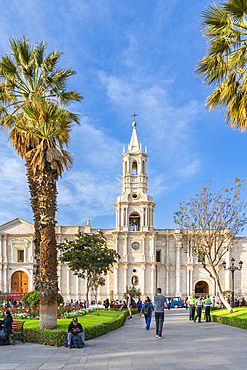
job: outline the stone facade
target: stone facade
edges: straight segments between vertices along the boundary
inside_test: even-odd
[[[155,229],[153,223],[153,215],[155,204],[152,197],[147,194],[147,175],[146,171],[147,157],[147,149],[143,152],[138,140],[135,121],[133,124],[133,130],[131,140],[127,152],[123,151],[123,161],[122,194],[118,197],[115,205],[116,229],[102,229],[107,241],[108,246],[115,249],[122,257],[106,278],[106,285],[99,288],[99,299],[122,299],[127,286],[134,285],[141,290],[143,296],[154,296],[157,287],[161,287],[166,296],[180,296],[184,298],[197,291],[202,293],[207,291],[213,295],[217,295],[216,286],[212,280],[195,257],[188,255],[179,244],[179,229]],[[32,224],[19,218],[17,218],[0,226],[0,292],[14,292],[18,289],[24,292],[33,290],[33,252],[34,246],[32,241],[34,229]],[[58,263],[59,289],[65,300],[85,299],[86,284],[85,280],[78,278],[63,264]],[[243,260],[243,270],[235,272],[235,295],[247,297],[247,238],[241,237],[226,256],[226,262],[229,267],[232,256],[238,261]],[[66,238],[71,241],[79,231],[90,233],[96,233],[98,229],[92,229],[88,220],[87,226],[56,226],[57,243],[61,242]],[[230,271],[224,271],[220,265],[219,270],[220,281],[224,290],[231,289],[231,280]],[[20,281],[22,274],[27,278]]]

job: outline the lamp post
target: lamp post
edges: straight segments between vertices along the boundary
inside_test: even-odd
[[[226,267],[226,263],[224,260],[222,263],[224,270],[230,270],[232,274],[232,290],[231,303],[231,307],[235,307],[234,298],[234,272],[237,270],[241,270],[242,268],[243,262],[241,261],[239,261],[239,267],[238,267],[234,265],[235,261],[235,260],[233,257],[231,260],[231,267],[230,265],[227,269]]]

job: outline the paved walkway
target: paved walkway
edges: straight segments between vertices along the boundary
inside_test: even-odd
[[[212,369],[223,370],[231,370],[247,369],[247,331],[245,330],[214,323],[195,323],[188,320],[188,312],[184,309],[176,309],[166,312],[163,339],[155,339],[155,323],[153,317],[150,330],[146,332],[143,317],[134,316],[133,320],[127,320],[124,326],[117,330],[95,339],[88,341],[86,349],[72,349],[52,347],[28,343],[24,344],[18,341],[15,346],[6,346],[0,347],[0,369],[34,370],[39,369],[68,369],[113,370],[144,369],[148,370],[155,369],[195,369],[208,370]]]

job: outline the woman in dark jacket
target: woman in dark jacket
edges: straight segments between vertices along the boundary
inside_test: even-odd
[[[5,317],[3,321],[3,325],[6,329],[8,334],[12,332],[12,325],[13,319],[9,310],[6,310],[4,314]]]

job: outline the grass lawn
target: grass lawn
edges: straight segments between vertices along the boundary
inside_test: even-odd
[[[84,316],[78,316],[78,321],[82,326],[83,328],[101,324],[104,323],[108,323],[113,321],[117,319],[124,311],[105,311],[101,310],[103,311],[99,311],[99,315],[98,317],[96,312],[89,313]],[[57,329],[60,330],[67,330],[69,324],[72,320],[71,318],[69,319],[58,319],[57,324]],[[24,328],[29,329],[38,329],[39,327],[39,320],[26,320],[25,319]]]
[[[213,310],[211,313],[212,316],[215,316],[220,317],[218,316],[227,317],[233,317],[243,319],[247,319],[247,308],[246,306],[244,307],[237,307],[233,308],[233,313],[229,313],[227,309],[223,309]]]

